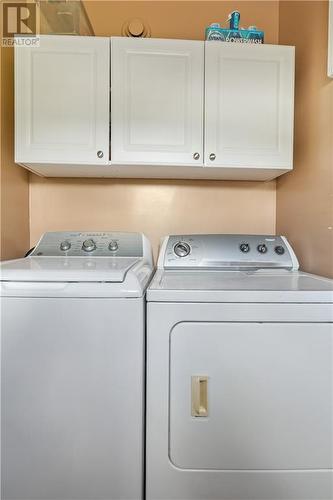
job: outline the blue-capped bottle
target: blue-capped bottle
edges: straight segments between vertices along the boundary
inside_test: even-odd
[[[233,11],[228,15],[228,19],[230,24],[230,29],[233,30],[239,30],[240,18],[240,12],[238,11]]]

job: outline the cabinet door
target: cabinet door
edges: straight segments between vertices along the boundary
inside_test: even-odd
[[[285,46],[261,45],[244,45],[215,42],[206,42],[205,50],[206,58],[205,74],[206,96],[205,137],[205,164],[212,167],[217,166],[292,168],[294,88],[294,48]]]
[[[65,36],[41,36],[40,47],[34,48],[15,48],[15,83],[16,161],[24,163],[42,162],[53,163],[107,164],[109,159],[109,92],[110,42],[108,38]]]
[[[204,68],[204,43],[196,41],[147,39],[112,38],[112,64],[111,77],[112,81],[111,128],[111,161],[117,163],[163,163],[203,165],[203,90]]]

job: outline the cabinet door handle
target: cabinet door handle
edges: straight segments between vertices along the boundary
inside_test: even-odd
[[[200,154],[197,152],[196,151],[193,155],[193,157],[195,160],[199,160],[200,158]]]
[[[191,405],[191,415],[195,417],[208,417],[208,376],[191,376],[191,394],[192,398]]]
[[[216,159],[216,154],[214,153],[210,153],[209,158],[212,162],[213,161]]]
[[[103,151],[99,150],[97,152],[97,157],[99,158],[103,158],[104,154]]]

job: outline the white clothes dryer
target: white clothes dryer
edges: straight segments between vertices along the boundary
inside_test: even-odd
[[[2,478],[2,500],[100,500],[143,499],[144,459],[144,362],[145,340],[145,291],[152,272],[152,256],[149,242],[142,234],[110,232],[58,232],[44,234],[32,253],[26,258],[1,263],[1,404],[2,435],[1,440]]]
[[[298,271],[297,259],[286,238],[278,236],[248,235],[180,235],[166,237],[160,252],[157,271],[147,291],[147,458],[146,481],[147,500],[327,500],[333,498],[332,454],[333,430],[333,385],[333,281]]]

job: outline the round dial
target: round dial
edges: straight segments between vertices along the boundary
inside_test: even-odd
[[[241,252],[245,253],[249,252],[250,248],[250,245],[247,243],[241,243],[239,249],[240,247]]]
[[[110,242],[109,245],[109,250],[113,252],[118,250],[118,245],[117,241],[114,241],[114,240]]]
[[[275,252],[279,255],[283,255],[285,252],[285,250],[283,246],[279,245],[275,247]]]
[[[68,251],[71,247],[71,243],[67,241],[62,241],[60,244],[60,250],[63,251]]]
[[[179,257],[185,257],[189,255],[191,251],[191,248],[189,244],[185,242],[179,241],[174,246],[174,253]]]
[[[86,252],[90,252],[95,250],[96,249],[96,245],[93,239],[88,239],[83,242],[82,249]]]
[[[258,252],[263,254],[267,252],[267,246],[264,244],[259,244],[257,247]]]

